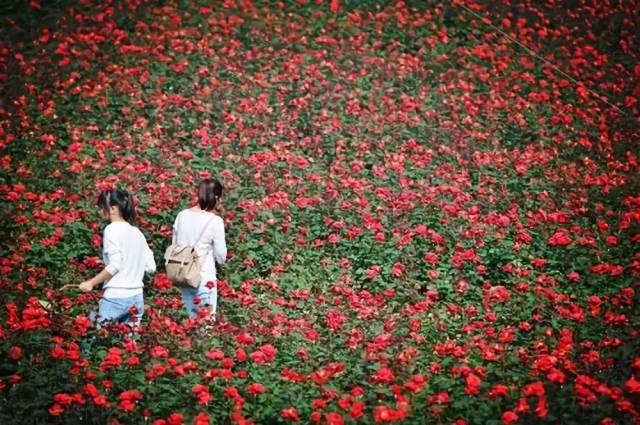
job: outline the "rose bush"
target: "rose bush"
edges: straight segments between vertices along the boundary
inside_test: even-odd
[[[637,1],[611,3],[588,0],[566,4],[546,2],[335,1],[264,2],[247,0],[162,2],[41,2],[33,1],[6,6],[0,51],[0,74],[5,102],[0,106],[0,189],[4,235],[0,251],[0,417],[3,423],[330,423],[638,423],[640,398],[639,275],[640,210],[638,21]],[[93,203],[98,190],[118,184],[136,193],[142,228],[159,260],[169,242],[174,215],[192,200],[193,183],[212,174],[224,181],[223,212],[231,254],[218,282],[220,319],[209,335],[183,312],[179,293],[161,271],[146,283],[144,328],[133,336],[125,329],[95,330],[87,316],[96,305],[95,295],[60,290],[100,269],[101,225]],[[496,32],[496,27],[543,55],[544,63]]]

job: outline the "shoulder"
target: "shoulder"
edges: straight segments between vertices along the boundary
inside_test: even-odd
[[[184,210],[179,211],[175,218],[175,219],[174,223],[177,224],[180,219],[188,210],[184,209]]]
[[[144,239],[146,239],[143,232],[142,231],[139,227],[135,226],[131,226],[131,230],[137,235],[143,238]]]
[[[114,239],[118,239],[129,234],[130,229],[138,229],[134,227],[124,223],[114,222],[116,223],[111,223],[105,227],[104,232],[104,238],[113,240]]]
[[[118,232],[118,226],[114,223],[109,223],[104,229],[104,231],[103,231],[105,235],[112,235]]]
[[[188,208],[181,210],[176,216],[176,220],[184,216],[188,216],[195,213],[195,211],[194,210],[190,208]]]
[[[216,227],[220,228],[220,227],[224,228],[224,220],[218,215],[214,213],[210,213],[213,217],[211,219]]]
[[[216,223],[223,223],[223,219],[218,215],[215,213],[211,212],[207,212],[207,219],[212,221]]]

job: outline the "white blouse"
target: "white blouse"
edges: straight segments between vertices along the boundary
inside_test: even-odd
[[[154,272],[156,268],[154,257],[144,236],[139,229],[126,222],[113,222],[104,228],[103,241],[103,260],[107,271],[113,276],[104,283],[104,298],[125,298],[143,293],[143,277],[145,272]]]
[[[189,209],[185,209],[177,215],[173,228],[173,244],[188,245],[195,246],[198,253],[202,259],[202,267],[201,272],[205,278],[215,280],[216,270],[216,263],[222,264],[226,261],[227,250],[225,239],[224,223],[222,218],[213,213],[200,210]],[[197,240],[201,233],[202,233],[201,239]],[[202,232],[206,225],[206,231]]]

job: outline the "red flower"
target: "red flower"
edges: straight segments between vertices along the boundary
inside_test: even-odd
[[[406,416],[405,412],[399,409],[393,409],[387,406],[378,406],[374,411],[374,420],[376,423],[385,422],[389,422],[398,420],[402,419]]]
[[[206,357],[211,360],[221,360],[224,358],[224,354],[222,350],[218,349],[213,349],[206,353]]]
[[[425,386],[427,382],[427,377],[424,375],[418,374],[420,375],[413,375],[410,380],[405,383],[404,386],[405,388],[413,393],[417,393],[421,391]]]
[[[429,396],[428,401],[430,405],[437,404],[444,405],[448,404],[449,400],[449,396],[447,392],[442,391],[432,396]]]
[[[136,401],[142,400],[142,395],[139,391],[135,390],[131,390],[129,391],[123,391],[119,397],[121,401],[118,407],[121,410],[126,411],[130,411],[134,409],[136,405]]]
[[[541,397],[540,399],[539,397],[538,403],[536,407],[535,412],[538,417],[545,417],[548,413],[548,408],[547,403],[545,398]]]
[[[166,424],[169,425],[182,425],[184,422],[184,418],[182,414],[178,413],[172,413],[167,419]]]
[[[167,349],[161,346],[154,346],[150,351],[151,358],[152,357],[157,358],[161,358],[168,357],[168,353]]]
[[[274,360],[277,353],[277,349],[272,345],[270,344],[266,344],[260,347],[259,346],[259,350],[264,353],[268,360],[272,361],[273,360]]]
[[[13,361],[18,361],[22,356],[23,351],[21,347],[17,346],[11,346],[8,353],[7,358]]]
[[[528,412],[530,409],[530,407],[526,399],[527,398],[520,398],[518,403],[514,410],[516,414],[517,413]]]
[[[531,262],[536,268],[542,268],[546,264],[546,260],[542,258],[533,258],[532,257]]]
[[[258,383],[251,383],[247,388],[247,393],[252,394],[261,394],[266,392],[266,389],[262,384]]]
[[[549,370],[556,365],[557,361],[557,358],[553,356],[544,355],[540,355],[540,357],[534,361],[533,368],[537,369],[541,371],[547,371]]]
[[[357,419],[361,417],[364,411],[366,406],[364,402],[360,401],[354,401],[350,409],[349,416],[354,419]]]
[[[54,416],[58,416],[64,413],[64,408],[60,405],[56,403],[55,403],[49,408],[48,413]]]
[[[251,358],[256,364],[261,364],[274,361],[277,353],[277,349],[270,344],[265,344],[259,348],[251,354]]]
[[[533,383],[526,385],[523,389],[523,393],[528,397],[534,396],[539,397],[543,397],[545,393],[544,387],[542,383],[538,381],[538,382]]]
[[[561,370],[554,368],[547,374],[547,378],[552,382],[555,382],[560,384],[564,384],[566,380],[566,376]]]
[[[377,265],[374,265],[367,269],[367,278],[372,279],[380,275],[381,267]]]
[[[118,347],[113,347],[108,350],[104,360],[103,361],[100,366],[100,370],[104,371],[112,367],[116,367],[121,365],[123,360],[121,355],[121,351]]]
[[[125,411],[130,411],[134,410],[136,405],[135,402],[134,402],[130,400],[123,400],[119,403],[118,408],[121,410],[127,412]]]
[[[242,362],[246,361],[247,357],[247,355],[244,349],[240,348],[237,348],[235,352],[236,360],[241,363]]]
[[[506,425],[511,424],[518,421],[519,418],[517,414],[512,411],[507,411],[503,413],[502,418],[502,423]]]
[[[573,271],[567,274],[567,276],[568,280],[571,282],[576,282],[580,280],[580,276],[577,272]]]
[[[297,411],[294,407],[290,407],[288,408],[282,409],[280,416],[284,419],[292,420],[298,422],[296,421],[301,421]]]
[[[94,324],[84,315],[80,315],[75,318],[73,327],[73,331],[76,336],[84,336],[87,332]]]
[[[236,337],[236,342],[240,344],[246,345],[253,344],[254,342],[254,338],[249,334],[245,332]]]
[[[344,425],[344,420],[340,414],[333,412],[326,414],[326,420],[328,425]]]
[[[207,405],[213,398],[209,392],[209,388],[201,384],[196,384],[192,387],[192,391],[198,400],[198,404],[203,405]]]
[[[433,265],[438,263],[439,259],[438,260],[438,255],[434,252],[427,252],[424,256],[424,261],[429,264]]]
[[[59,394],[55,394],[53,398],[56,403],[66,407],[72,404],[73,400],[71,396],[65,393],[57,393]]]
[[[553,246],[564,246],[568,245],[572,243],[572,239],[568,235],[566,229],[559,229],[548,239],[548,243]]]
[[[206,412],[200,412],[194,419],[193,425],[210,425],[210,419]]]
[[[396,378],[392,371],[388,368],[384,367],[382,367],[373,375],[372,380],[373,382],[380,383],[388,383],[393,382]]]
[[[253,362],[257,364],[262,364],[266,363],[267,360],[265,354],[260,351],[256,351],[250,354],[250,356]]]
[[[22,322],[21,326],[23,330],[33,330],[39,328],[46,328],[50,326],[51,322],[48,316],[48,311],[44,309],[36,297],[30,297],[27,302],[27,307],[22,312]]]
[[[625,387],[629,392],[634,393],[640,393],[640,381],[636,380],[635,376],[633,376],[628,380],[626,381],[625,386]]]
[[[104,407],[108,406],[108,404],[105,396],[103,395],[99,395],[95,397],[93,397],[93,401],[95,405],[100,407]]]
[[[89,383],[85,385],[85,391],[89,396],[94,397],[98,396],[99,394],[99,392],[95,385],[93,383]]]
[[[321,369],[321,370],[313,372],[310,377],[313,382],[318,385],[323,385],[330,380],[332,376],[331,372],[325,369]]]
[[[405,265],[399,262],[397,262],[392,266],[390,274],[394,277],[399,278],[403,273],[405,269]]]
[[[478,395],[480,392],[480,387],[482,382],[480,378],[476,375],[471,373],[466,376],[466,382],[465,393],[472,395]]]
[[[507,396],[509,392],[508,388],[504,385],[500,384],[496,384],[489,392],[489,396],[492,397]]]

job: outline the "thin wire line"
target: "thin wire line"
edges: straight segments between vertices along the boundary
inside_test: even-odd
[[[601,101],[617,110],[624,115],[628,115],[628,112],[607,100],[605,96],[601,95],[597,92],[588,87],[582,82],[569,75],[560,69],[555,65],[540,55],[535,51],[522,43],[491,23],[488,19],[478,14],[464,5],[457,2],[454,2],[459,6],[482,21],[482,23],[490,27],[514,43],[518,45],[528,52],[531,55],[548,65],[564,77],[581,86]]]

